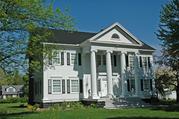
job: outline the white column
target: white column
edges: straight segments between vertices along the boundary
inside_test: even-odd
[[[106,61],[107,75],[107,83],[108,81],[107,85],[108,83],[108,89],[107,87],[108,91],[107,89],[108,93],[107,91],[109,97],[112,97],[113,95],[113,91],[112,78],[112,70],[111,59],[111,55],[112,51],[107,51],[106,56]]]
[[[126,92],[126,88],[127,84],[126,86],[125,75],[126,66],[125,53],[123,52],[121,52],[121,61],[120,59],[121,63],[121,78],[122,82],[121,80],[122,84],[122,92],[121,96],[124,97]]]
[[[97,85],[96,70],[96,57],[95,53],[96,51],[95,50],[91,50],[91,87],[92,91],[91,89],[92,96],[92,99],[98,99],[99,98],[97,94]]]
[[[134,70],[135,74],[134,73],[135,80],[135,95],[137,96],[141,95],[138,93],[140,93],[140,89],[139,85],[140,81],[138,74],[139,73],[138,68],[138,58],[136,54],[134,56],[134,68],[135,72]]]

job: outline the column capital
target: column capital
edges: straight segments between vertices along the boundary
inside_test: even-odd
[[[121,51],[120,54],[127,54],[127,51]]]
[[[106,50],[106,53],[113,53],[113,51],[111,50]]]
[[[91,49],[90,52],[97,52],[97,49]]]

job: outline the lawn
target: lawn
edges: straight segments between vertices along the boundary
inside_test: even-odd
[[[7,104],[0,104],[0,119],[25,119],[179,119],[179,112],[178,110],[163,108],[137,108],[121,109],[109,110],[105,109],[91,108],[87,108],[71,110],[62,111],[56,110],[46,110],[34,112],[28,110],[27,108],[19,107],[20,104],[18,103],[11,103]]]

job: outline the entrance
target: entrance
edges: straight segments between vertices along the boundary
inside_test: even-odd
[[[105,77],[102,77],[98,78],[98,93],[100,97],[106,97],[107,95],[107,78]]]

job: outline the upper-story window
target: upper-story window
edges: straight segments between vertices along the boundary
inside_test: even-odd
[[[60,54],[58,50],[56,50],[52,52],[52,59],[53,57],[52,63],[55,64],[60,64]]]
[[[8,92],[16,92],[16,89],[14,87],[10,87],[5,90]]]
[[[115,33],[111,36],[111,39],[118,40],[120,39],[119,35]]]

